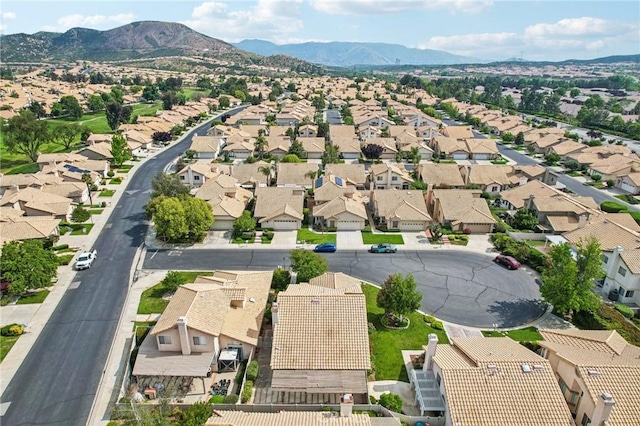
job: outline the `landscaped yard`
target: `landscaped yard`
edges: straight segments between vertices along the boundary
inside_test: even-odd
[[[89,233],[93,227],[95,225],[91,224],[72,224],[70,225],[71,231],[71,235],[85,235]]]
[[[27,294],[20,297],[16,303],[16,304],[20,305],[25,304],[41,304],[51,291],[44,289],[39,291]]]
[[[318,233],[311,231],[308,228],[298,229],[297,236],[297,241],[304,241],[308,244],[319,244],[327,242],[336,243],[336,233]]]
[[[104,190],[99,192],[99,197],[111,197],[115,194],[115,190]]]
[[[496,331],[482,331],[482,334],[486,337],[503,337],[507,336],[514,340],[519,342],[524,341],[535,341],[542,340],[542,337],[539,333],[535,327],[528,327],[526,328],[519,329],[506,332]]]
[[[385,328],[380,322],[385,311],[377,306],[376,299],[379,289],[370,285],[363,285],[362,288],[366,298],[368,322],[376,329],[370,332],[371,358],[377,380],[394,380],[409,381],[402,357],[401,350],[420,350],[427,342],[428,336],[431,332],[438,335],[439,343],[449,343],[448,339],[444,330],[438,330],[427,325],[422,314],[415,312],[408,315],[410,322],[409,328],[405,330],[393,330]]]
[[[167,287],[161,282],[156,285],[144,291],[141,296],[137,314],[147,314],[162,313],[168,304],[170,299],[163,299],[163,297],[171,293],[172,289]],[[184,271],[179,273],[181,277],[182,284],[194,282],[197,276],[210,276],[214,274],[211,272]]]
[[[389,233],[383,233],[373,234],[369,231],[362,231],[363,244],[376,244],[387,243],[397,245],[401,245],[405,243],[401,234]]]
[[[13,346],[17,341],[19,337],[20,336],[0,336],[0,362],[2,362]]]

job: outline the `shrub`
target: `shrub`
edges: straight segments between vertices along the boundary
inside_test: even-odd
[[[53,251],[57,251],[62,250],[69,248],[69,245],[67,244],[60,244],[62,245],[55,246],[51,248]]]
[[[221,404],[225,402],[225,396],[221,395],[214,395],[210,398],[209,403],[212,404]]]
[[[247,380],[254,382],[257,379],[259,371],[259,366],[257,361],[253,360],[248,364],[247,369]]]
[[[254,384],[252,381],[247,381],[242,392],[241,398],[241,402],[243,403],[247,403],[251,398],[253,392],[253,388]]]
[[[235,394],[231,394],[224,397],[224,401],[222,401],[226,404],[235,404],[238,402],[239,398],[239,396]]]
[[[632,318],[634,315],[634,311],[628,306],[621,304],[615,304],[615,309],[627,318]]]
[[[67,254],[69,255],[58,256],[58,260],[60,265],[69,265],[71,262],[74,256],[74,254]]]
[[[113,177],[115,176],[115,172],[111,170],[107,172],[107,176],[109,177]]]
[[[608,213],[617,213],[626,210],[626,206],[623,205],[619,203],[612,201],[605,201],[600,204],[600,206],[601,210]]]
[[[386,394],[382,394],[380,397],[380,405],[394,412],[401,413],[403,403],[402,399],[399,395],[391,393]]]
[[[379,401],[372,395],[369,396],[370,403],[374,405],[378,404]]]
[[[276,269],[273,274],[272,279],[271,288],[276,289],[274,290],[280,291],[285,290],[289,284],[291,280],[291,276],[289,271],[285,269]]]
[[[24,332],[24,327],[21,325],[15,323],[4,326],[0,330],[0,335],[5,336],[19,336],[23,334]]]
[[[180,285],[184,284],[185,282],[183,275],[179,272],[175,271],[169,271],[165,277],[162,281],[163,286],[169,291],[176,291]]]

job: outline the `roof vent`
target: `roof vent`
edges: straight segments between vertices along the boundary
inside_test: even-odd
[[[598,371],[593,369],[589,369],[588,371],[587,369],[587,374],[591,377],[595,377],[599,376],[599,372]]]
[[[316,305],[320,303],[320,300],[318,298],[314,298],[312,299],[311,300],[311,304]]]
[[[538,364],[537,364],[533,366],[534,370],[537,371],[541,371],[543,370],[543,366]]]
[[[522,364],[521,367],[523,373],[530,373],[532,370],[530,365],[526,364]]]
[[[496,365],[492,364],[488,364],[487,366],[487,370],[491,371],[495,371],[496,369]]]
[[[250,300],[249,301],[253,303],[257,302],[256,301],[256,299],[252,297],[248,299]]]

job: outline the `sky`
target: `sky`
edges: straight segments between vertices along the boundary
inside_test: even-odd
[[[230,42],[256,38],[271,41],[278,44],[288,43],[341,41],[394,43],[416,48],[441,50],[456,54],[482,59],[499,60],[517,57],[533,60],[587,59],[605,56],[640,53],[640,2],[636,0],[527,0],[229,0],[202,1],[152,0],[132,1],[116,0],[3,0],[0,4],[0,33],[7,34],[46,31],[63,32],[75,26],[104,30],[137,21],[148,20],[179,22],[207,35]]]

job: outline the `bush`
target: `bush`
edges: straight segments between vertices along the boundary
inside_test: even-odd
[[[56,251],[67,249],[69,248],[69,245],[67,244],[60,244],[62,245],[55,246],[51,248],[51,250]]]
[[[0,335],[9,337],[10,336],[19,336],[23,334],[24,332],[24,327],[21,325],[15,323],[4,326],[0,330]]]
[[[58,256],[58,261],[60,265],[69,265],[73,259],[74,258],[74,254],[67,254],[69,255]]]
[[[238,402],[239,398],[239,396],[235,394],[231,394],[224,397],[224,401],[222,401],[226,404],[235,404]]]
[[[392,411],[397,413],[401,413],[402,411],[403,402],[401,397],[399,395],[391,393],[386,394],[382,394],[380,397],[380,405]]]
[[[289,284],[291,280],[291,276],[289,271],[285,269],[276,269],[273,274],[272,279],[271,287],[275,290],[280,291],[285,290]]]
[[[369,397],[370,403],[371,404],[375,405],[378,404],[379,401],[374,396],[370,395]]]
[[[612,201],[605,201],[600,204],[600,206],[601,210],[608,213],[617,213],[626,210],[626,206],[623,205],[619,203]]]
[[[107,176],[110,177],[111,177],[115,176],[115,172],[111,170],[107,172]]]
[[[253,391],[254,383],[251,381],[247,381],[242,392],[241,398],[241,402],[243,403],[247,403],[251,398]]]
[[[221,404],[225,402],[225,396],[221,395],[214,395],[210,398],[209,403],[212,404]]]
[[[628,306],[621,304],[615,304],[615,309],[627,318],[632,318],[634,315],[634,311]]]
[[[247,380],[254,382],[257,379],[259,371],[259,366],[257,361],[253,360],[248,364],[247,369]]]

